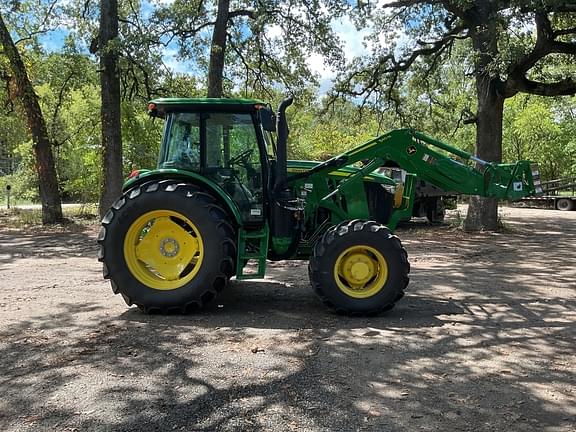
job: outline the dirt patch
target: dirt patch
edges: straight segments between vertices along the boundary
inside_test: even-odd
[[[474,431],[573,431],[576,423],[576,378],[574,372],[576,321],[576,212],[504,208],[505,233],[465,235],[448,224],[434,228],[415,222],[397,231],[409,253],[412,269],[408,295],[390,312],[379,317],[354,319],[333,315],[322,306],[309,288],[306,263],[290,261],[270,264],[267,280],[237,282],[208,309],[190,316],[148,316],[126,306],[101,277],[101,265],[95,260],[97,227],[45,232],[0,229],[0,429],[5,431],[72,430],[123,431],[159,430],[374,431],[451,430]]]

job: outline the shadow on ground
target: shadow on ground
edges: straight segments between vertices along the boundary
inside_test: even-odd
[[[100,305],[62,304],[61,312],[51,316],[49,321],[32,320],[9,326],[0,336],[12,342],[0,350],[2,375],[0,386],[4,401],[0,425],[4,431],[17,424],[49,430],[68,426],[86,430],[290,430],[392,430],[435,429],[448,421],[452,430],[491,430],[515,423],[515,430],[540,430],[544,426],[562,426],[573,420],[564,406],[539,397],[530,391],[553,382],[574,386],[573,371],[544,369],[555,357],[573,355],[574,323],[558,325],[537,320],[521,323],[522,333],[509,332],[519,326],[504,319],[479,325],[460,326],[457,331],[450,331],[450,315],[463,313],[457,306],[424,299],[410,301],[388,316],[365,320],[336,318],[311,309],[291,313],[269,312],[257,304],[243,314],[242,307],[209,311],[190,317],[146,316],[130,309],[118,319],[102,319]],[[520,364],[517,358],[504,359],[497,368],[480,372],[475,365],[511,346],[522,354]],[[252,331],[256,321],[273,332],[264,337]],[[79,325],[78,314],[91,314],[97,321]],[[437,306],[442,318],[432,314],[423,317],[420,309],[432,310]],[[258,300],[258,293],[249,293],[244,298]],[[61,403],[72,392],[74,402]],[[82,405],[84,401],[98,400],[97,405]]]
[[[48,233],[34,232],[26,232],[14,230],[0,232],[0,270],[2,270],[3,265],[15,262],[17,260],[25,258],[43,258],[47,259],[56,258],[66,258],[87,256],[96,257],[98,249],[94,237],[94,228],[88,230],[81,227],[75,227],[73,232],[52,232]]]
[[[506,235],[476,236],[466,239],[449,234],[446,227],[423,235],[405,232],[413,263],[412,280],[407,297],[392,311],[380,317],[352,319],[331,314],[315,299],[305,280],[288,284],[277,282],[286,279],[298,281],[306,270],[288,265],[274,269],[273,280],[245,283],[232,282],[230,289],[208,309],[190,316],[148,316],[133,308],[121,312],[109,301],[83,299],[59,304],[57,308],[3,326],[0,335],[0,429],[5,430],[81,430],[122,431],[163,430],[233,431],[474,430],[569,430],[576,423],[574,401],[575,379],[571,363],[574,357],[575,306],[572,264],[576,258],[573,248],[553,248],[555,243],[576,241],[574,228],[556,233],[525,225]],[[544,297],[542,281],[563,291]],[[37,250],[41,237],[23,246],[24,252]],[[74,243],[82,254],[87,243],[80,237]],[[64,245],[64,257],[74,257],[74,247]]]

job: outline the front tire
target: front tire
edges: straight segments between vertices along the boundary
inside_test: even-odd
[[[166,313],[173,312],[182,313],[199,308],[211,301],[227,286],[229,278],[234,274],[234,260],[236,252],[234,230],[227,221],[228,215],[216,202],[213,197],[193,185],[171,181],[161,181],[148,183],[132,188],[116,201],[104,217],[98,240],[100,246],[99,259],[103,264],[105,278],[109,278],[114,292],[120,293],[128,305],[134,304],[147,313],[154,312]]]
[[[388,228],[373,221],[352,220],[343,222],[329,229],[315,246],[309,264],[309,274],[311,283],[316,293],[325,304],[340,313],[351,315],[374,315],[393,308],[396,302],[402,298],[409,279],[408,275],[410,268],[406,252],[399,239],[390,232]]]

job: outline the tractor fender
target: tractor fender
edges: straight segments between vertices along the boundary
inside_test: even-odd
[[[143,170],[137,175],[131,177],[124,183],[123,188],[124,193],[135,187],[152,181],[173,180],[181,181],[195,185],[201,188],[213,196],[234,219],[239,227],[242,225],[242,221],[241,214],[235,202],[230,197],[218,184],[203,176],[193,172],[175,169],[158,169],[156,170]]]

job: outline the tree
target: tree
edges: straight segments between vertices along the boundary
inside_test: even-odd
[[[538,162],[540,172],[542,180],[552,180],[571,175],[572,164],[576,161],[576,139],[574,138],[573,121],[571,117],[570,105],[557,103],[551,98],[527,95],[518,95],[513,98],[507,100],[504,120],[506,127],[503,145],[503,155],[505,160],[526,159]]]
[[[221,98],[223,94],[223,80],[226,46],[227,28],[229,17],[230,0],[219,0],[216,19],[214,23],[213,30],[212,40],[210,48],[210,54],[208,76],[208,86],[207,97]]]
[[[336,155],[352,149],[365,142],[382,132],[382,128],[387,130],[391,127],[386,123],[388,119],[380,119],[378,113],[367,110],[359,112],[354,104],[348,101],[338,101],[327,108],[318,102],[312,101],[305,103],[298,102],[290,110],[289,158],[309,160],[326,160]]]
[[[576,52],[574,17],[576,2],[551,0],[506,2],[495,0],[396,0],[377,6],[359,6],[355,12],[358,22],[373,27],[373,34],[369,41],[373,49],[372,56],[355,60],[348,71],[341,73],[339,85],[335,89],[335,95],[348,94],[367,102],[399,104],[401,97],[398,88],[417,64],[421,66],[421,73],[426,74],[441,67],[458,40],[469,40],[471,45],[469,62],[475,82],[477,101],[476,112],[472,119],[476,126],[476,155],[483,160],[499,162],[502,157],[502,131],[504,100],[522,92],[549,97],[576,94],[576,83],[570,75],[574,71],[570,67],[549,69],[549,65],[570,65]],[[465,230],[495,230],[497,226],[497,202],[493,199],[473,197],[465,223]],[[405,35],[398,35],[398,28],[404,29]]]
[[[42,205],[42,220],[44,224],[58,223],[62,218],[62,210],[57,178],[52,149],[45,120],[39,102],[38,97],[28,76],[25,65],[5,23],[2,13],[0,11],[0,45],[3,49],[3,53],[7,58],[12,74],[12,81],[14,88],[14,93],[21,102],[32,138],[36,164],[36,172],[38,176],[39,193]]]
[[[279,86],[293,93],[306,92],[309,83],[315,79],[306,63],[311,53],[322,53],[330,63],[335,64],[342,60],[340,45],[330,26],[332,19],[342,14],[349,6],[345,0],[292,0],[288,1],[272,0],[259,1],[243,0],[232,2],[228,0],[219,0],[213,3],[196,0],[175,0],[152,13],[147,34],[148,41],[153,33],[158,45],[171,46],[178,43],[180,60],[191,60],[194,64],[193,73],[207,78],[208,95],[214,97],[236,93],[242,87],[246,96],[265,92],[272,96]],[[135,27],[141,24],[132,23]]]
[[[118,0],[100,0],[100,30],[98,40],[98,44],[100,56],[101,111],[102,158],[103,180],[99,203],[99,210],[101,217],[105,214],[116,199],[121,195],[123,180],[122,157],[121,114],[120,103],[121,99],[120,80],[118,65],[119,48],[118,29]]]

